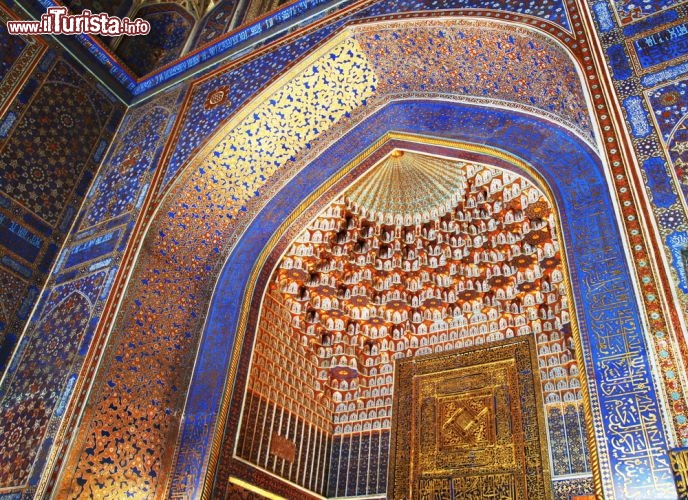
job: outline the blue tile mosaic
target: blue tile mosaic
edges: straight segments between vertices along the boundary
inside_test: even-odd
[[[639,63],[644,68],[648,68],[684,56],[688,55],[688,21],[645,36],[634,41],[633,46],[636,52]]]

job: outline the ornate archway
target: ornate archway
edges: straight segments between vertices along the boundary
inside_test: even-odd
[[[235,316],[230,305],[225,302],[220,319],[211,315],[207,325],[233,317],[241,321],[229,329],[241,333],[254,331],[261,296],[279,256],[286,246],[300,232],[292,226],[282,228],[289,235],[280,250],[270,251],[280,234],[281,218],[274,216],[276,211],[288,209],[290,224],[298,212],[298,191],[306,183],[313,182],[313,192],[306,205],[320,199],[318,207],[322,209],[327,198],[323,192],[330,188],[330,200],[344,188],[335,191],[328,179],[341,179],[341,169],[356,162],[356,155],[347,156],[348,140],[360,145],[367,134],[372,143],[387,124],[394,123],[395,129],[438,134],[434,126],[440,116],[450,132],[443,135],[471,139],[471,145],[479,144],[478,150],[469,155],[464,151],[459,156],[464,159],[482,159],[482,163],[506,165],[503,154],[518,148],[521,166],[531,165],[542,178],[538,185],[550,185],[552,196],[561,211],[564,239],[570,259],[573,287],[579,313],[585,311],[581,318],[582,340],[587,345],[585,365],[589,373],[594,362],[589,353],[600,339],[595,339],[593,315],[597,316],[597,304],[591,302],[590,288],[596,288],[597,282],[583,275],[583,269],[598,276],[594,268],[598,262],[622,264],[623,250],[620,242],[610,247],[607,235],[615,233],[616,224],[609,198],[605,202],[604,179],[599,160],[592,151],[557,126],[529,116],[510,113],[509,120],[502,128],[498,124],[506,112],[499,110],[486,110],[478,107],[436,102],[405,102],[390,104],[371,117],[324,153],[301,175],[293,180],[295,186],[291,190],[288,186],[275,197],[264,211],[265,217],[256,219],[249,230],[250,247],[243,250],[239,247],[236,260],[231,257],[225,269],[241,269],[256,261],[253,273],[244,290],[236,288],[235,275],[228,275],[218,283],[218,288],[234,289],[228,295],[244,292],[246,298],[242,309],[237,309]],[[236,387],[227,426],[227,431],[238,428],[243,384]],[[511,140],[538,130],[535,152]],[[247,373],[250,348],[242,353],[243,367],[237,358],[239,373]],[[579,200],[582,192],[586,193],[591,212],[587,214]],[[228,437],[225,441],[225,455],[233,455],[233,441]],[[603,237],[591,238],[588,231],[603,231]],[[231,466],[220,470],[227,480]],[[250,336],[242,342],[251,347],[254,341]],[[593,399],[593,415],[601,411]],[[308,221],[317,214],[317,209],[305,216]],[[602,250],[606,251],[609,259],[599,260]],[[613,275],[619,277],[624,271],[618,266]],[[271,488],[279,487],[273,480],[265,485]],[[253,262],[253,256],[260,251],[262,257]],[[349,177],[349,184],[356,179],[355,175]],[[493,148],[484,147],[488,142]],[[589,337],[592,324],[593,336]],[[572,219],[568,213],[576,213]]]
[[[466,410],[485,419],[478,437],[457,430],[451,451],[433,448],[434,477],[445,483],[449,474],[467,475],[466,466],[475,475],[481,467],[475,456],[501,457],[498,464],[485,459],[479,476],[486,477],[489,470],[504,472],[512,455],[513,473],[497,475],[516,479],[510,485],[523,496],[526,482],[530,483],[527,495],[541,497],[549,487],[549,456],[544,445],[549,439],[556,474],[590,474],[578,364],[573,343],[579,343],[577,322],[570,322],[571,296],[562,266],[558,218],[541,190],[519,174],[474,162],[478,157],[523,172],[524,163],[504,153],[470,145],[392,133],[353,170],[371,169],[332,201],[316,200],[313,205],[323,210],[307,225],[301,216],[289,227],[289,235],[302,228],[295,240],[278,243],[272,252],[283,255],[261,299],[260,318],[248,329],[255,330],[251,363],[233,457],[325,496],[392,495],[386,484],[390,437],[394,391],[394,360],[481,346],[522,335],[535,338],[539,360],[533,370],[540,380],[526,392],[539,395],[523,412],[532,442],[524,449],[508,420],[522,412],[518,406],[506,411],[508,403]],[[507,397],[508,385],[479,390],[483,403],[490,389],[515,403],[517,392]],[[415,152],[410,148],[452,154],[464,161]],[[535,467],[529,474],[538,481],[527,481],[520,456]],[[436,470],[437,463],[452,459],[457,469]],[[545,400],[551,436],[548,440],[542,409]],[[429,435],[436,426],[433,417],[422,425]],[[468,494],[457,483],[453,491],[458,499]],[[399,442],[396,448],[408,451],[411,443]]]
[[[563,233],[570,258],[574,296],[578,304],[587,373],[595,375],[590,393],[600,464],[600,485],[608,496],[642,495],[648,491],[669,491],[671,481],[665,458],[666,438],[652,378],[649,359],[629,271],[602,161],[597,157],[586,97],[574,62],[565,48],[535,29],[493,21],[452,18],[364,26],[338,36],[298,66],[238,114],[175,183],[151,224],[107,353],[100,368],[62,480],[62,491],[98,491],[101,474],[112,474],[107,462],[94,462],[91,456],[108,456],[108,443],[94,432],[95,428],[121,443],[116,452],[121,465],[110,487],[115,492],[192,494],[215,484],[224,489],[232,460],[218,461],[220,453],[233,453],[222,446],[224,429],[233,429],[240,407],[232,403],[247,370],[244,330],[254,311],[242,308],[238,297],[251,297],[268,279],[261,274],[273,234],[293,220],[302,201],[322,194],[329,179],[335,179],[355,157],[390,130],[456,140],[508,153],[531,165],[550,187],[561,214]],[[149,446],[178,450],[173,456],[144,455]],[[638,427],[646,438],[634,441],[632,453],[624,444]],[[637,475],[634,464],[641,458],[651,475]],[[461,47],[471,53],[451,52],[451,47]],[[157,479],[172,474],[168,485]],[[417,40],[434,41],[419,48]]]

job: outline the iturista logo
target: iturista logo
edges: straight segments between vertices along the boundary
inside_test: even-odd
[[[88,9],[78,14],[69,14],[66,7],[49,7],[41,17],[40,21],[6,21],[9,34],[26,35],[57,34],[70,35],[85,34],[111,36],[129,35],[131,36],[148,34],[150,30],[150,23],[142,19],[121,18],[104,13],[94,14]]]

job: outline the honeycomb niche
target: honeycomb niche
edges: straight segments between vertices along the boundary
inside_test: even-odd
[[[548,421],[550,450],[554,464],[553,475],[589,472],[579,379],[570,324],[570,307],[553,207],[539,188],[515,173],[480,164],[447,159],[395,149],[334,201],[291,243],[276,270],[262,305],[236,453],[238,457],[303,488],[328,497],[385,494],[394,381],[394,359],[476,346],[517,336],[532,335],[536,341],[542,393]]]

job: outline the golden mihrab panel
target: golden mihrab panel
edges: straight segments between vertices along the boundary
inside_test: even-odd
[[[542,404],[536,392],[539,383],[533,338],[529,336],[516,338],[482,347],[400,360],[397,365],[396,393],[390,468],[390,497],[400,499],[521,499],[548,498],[550,494],[550,473],[547,459]]]

